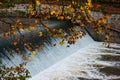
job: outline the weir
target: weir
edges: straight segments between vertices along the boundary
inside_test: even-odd
[[[62,47],[59,42],[63,39],[57,39],[53,37],[48,37],[50,36],[44,37],[49,41],[43,41],[44,38],[38,38],[38,36],[35,36],[34,38],[30,35],[33,33],[27,33],[26,31],[24,32],[20,32],[25,35],[24,41],[27,42],[31,42],[32,44],[33,50],[35,45],[41,45],[41,43],[42,41],[44,45],[44,49],[43,50],[39,50],[35,49],[35,51],[38,53],[35,55],[31,55],[31,52],[26,49],[20,42],[18,47],[19,47],[21,51],[21,54],[16,53],[16,51],[14,55],[11,56],[8,52],[12,49],[13,51],[16,47],[13,46],[9,43],[15,38],[9,38],[8,40],[4,39],[0,39],[0,42],[2,42],[0,45],[0,57],[2,64],[3,64],[7,67],[19,65],[20,63],[27,62],[25,66],[30,72],[32,77],[34,78],[30,79],[31,80],[55,80],[53,79],[62,80],[71,80],[90,79],[107,79],[105,80],[112,79],[120,79],[120,72],[119,74],[120,68],[119,70],[120,64],[119,59],[120,53],[119,48],[120,50],[120,45],[118,44],[112,44],[112,47],[114,48],[107,48],[100,43],[99,42],[95,42],[87,32],[86,33],[85,37],[81,38],[83,39],[78,39],[74,45],[70,45],[69,48],[67,42],[65,39],[65,43]],[[70,22],[52,21],[47,21],[49,22],[48,26],[51,28],[63,28],[67,33],[67,29],[70,27],[74,27],[73,26]],[[37,32],[41,31],[45,33],[45,32],[43,29],[42,25],[38,25],[40,26],[32,32]],[[24,56],[29,57],[25,60],[23,60],[23,57],[26,57]],[[21,36],[18,32],[17,35]],[[115,70],[117,72],[111,72]],[[56,46],[52,45],[55,44],[56,44]],[[112,75],[107,75],[107,74],[111,74]],[[95,35],[94,33],[93,37]],[[99,35],[95,36],[98,37],[98,36]],[[101,36],[100,39],[102,39]],[[24,54],[25,56],[22,55]],[[110,71],[111,73],[108,72]]]
[[[36,49],[34,50],[38,53],[35,55],[31,55],[31,52],[26,49],[23,45],[24,44],[19,43],[19,45],[17,47],[10,44],[14,38],[4,39],[0,39],[0,40],[2,43],[0,45],[1,49],[0,54],[0,58],[2,62],[5,66],[5,67],[16,66],[24,62],[28,62],[27,63],[25,66],[30,72],[32,76],[33,76],[44,70],[49,67],[60,61],[65,58],[69,56],[80,49],[85,47],[89,44],[94,42],[92,38],[87,34],[86,35],[86,36],[81,39],[78,39],[74,45],[69,45],[71,46],[67,47],[68,45],[66,40],[65,43],[62,47],[60,44],[60,41],[63,39],[56,39],[53,37],[46,37],[48,41],[49,42],[44,42],[43,40],[44,48],[43,50],[36,50]],[[34,47],[34,46],[38,45],[42,45],[39,43],[44,39],[42,38],[38,38],[38,36],[35,36],[34,39],[31,35],[31,33],[27,33],[26,31],[20,33],[24,35],[25,35],[24,41],[27,42],[31,42],[32,44],[33,49]],[[48,24],[49,28],[63,28],[64,30],[73,26],[72,25],[70,22],[52,21],[48,21]],[[14,55],[11,55],[9,54],[9,50],[13,50],[15,51],[15,47],[16,48],[19,47],[21,51],[22,52],[18,54],[16,51]],[[38,25],[41,27],[38,27],[38,28],[34,30],[34,32],[38,32],[40,31],[45,32],[42,27],[42,25]],[[22,36],[18,33],[17,31],[17,36]],[[23,60],[23,58],[28,58],[25,60]],[[56,46],[53,46],[53,44],[56,44]],[[24,55],[26,56],[23,56]]]

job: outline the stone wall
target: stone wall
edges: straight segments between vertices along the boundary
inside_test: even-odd
[[[116,39],[111,39],[110,38],[111,42],[115,42],[120,43],[120,15],[118,14],[111,14],[107,22],[108,22],[108,23],[113,29],[111,29],[111,33],[114,34],[115,38]],[[87,31],[95,41],[100,41],[100,42],[105,40],[104,35],[105,37],[105,33],[102,33],[102,35],[96,34],[96,33],[90,26],[92,25],[88,24],[87,23],[86,29]],[[91,14],[94,20],[98,20],[96,19],[100,18],[104,16],[102,13],[98,12],[92,12]],[[114,28],[116,30],[113,30]]]

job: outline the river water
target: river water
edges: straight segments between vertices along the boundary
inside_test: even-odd
[[[78,50],[78,51],[64,59],[47,69],[41,72],[35,76],[34,75],[32,79],[29,80],[99,80],[120,80],[120,44],[111,44],[111,48],[107,48],[100,42],[94,42],[94,43],[87,45],[87,47]]]

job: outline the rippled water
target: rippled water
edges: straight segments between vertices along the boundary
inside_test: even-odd
[[[29,80],[86,80],[90,79],[91,80],[95,79],[110,80],[120,80],[120,44],[113,44],[112,43],[111,48],[106,48],[106,47],[101,44],[103,43],[101,43],[96,42],[91,44],[85,48],[81,49],[75,53],[61,61],[47,69],[41,72],[35,76],[34,75],[32,79]]]

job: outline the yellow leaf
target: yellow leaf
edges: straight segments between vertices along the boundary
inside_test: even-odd
[[[38,19],[35,19],[35,23],[38,23]]]
[[[42,32],[39,32],[39,35],[40,37],[44,35],[43,34]]]
[[[58,31],[59,33],[63,33],[61,32],[64,30],[60,29]]]
[[[38,6],[42,4],[41,3],[39,0],[36,0],[36,3]]]
[[[1,5],[3,3],[1,2],[0,2]]]
[[[60,44],[62,47],[64,45],[64,41],[61,41]]]
[[[91,12],[89,9],[87,13],[90,14]]]
[[[31,51],[32,55],[36,55],[37,54],[36,51],[32,51],[32,53]]]
[[[80,25],[82,29],[83,29],[85,25],[83,23]]]
[[[21,28],[20,31],[23,32],[25,30]]]
[[[91,0],[87,0],[88,3],[91,3]]]
[[[14,34],[13,35],[17,33],[15,31],[11,31],[10,34]]]
[[[71,19],[71,17],[69,16],[67,16],[66,19]]]
[[[33,10],[33,6],[31,5],[30,4],[28,8],[31,12]]]
[[[75,4],[73,5],[78,4],[74,1],[72,1],[72,4]]]
[[[110,18],[109,17],[109,15],[107,14],[103,17],[106,19]]]
[[[64,18],[64,16],[58,16],[57,19],[63,20]]]
[[[0,6],[2,3],[3,2],[0,2]]]
[[[35,26],[31,25],[30,24],[29,29],[34,30],[35,28]]]
[[[107,35],[105,36],[106,40],[109,40],[109,36]]]
[[[21,22],[20,21],[20,19],[17,19],[17,23]]]
[[[76,10],[74,8],[70,8],[70,12],[74,12]]]
[[[66,5],[66,8],[70,8],[71,6],[72,5],[68,5],[67,7]]]
[[[30,29],[27,29],[28,34],[30,31]]]
[[[55,11],[51,11],[50,14],[53,15],[55,14]]]
[[[84,10],[84,9],[81,5],[80,10]]]
[[[32,15],[35,15],[35,12],[34,11],[30,11],[31,16]]]
[[[110,29],[110,26],[108,25],[104,27],[107,29]]]

